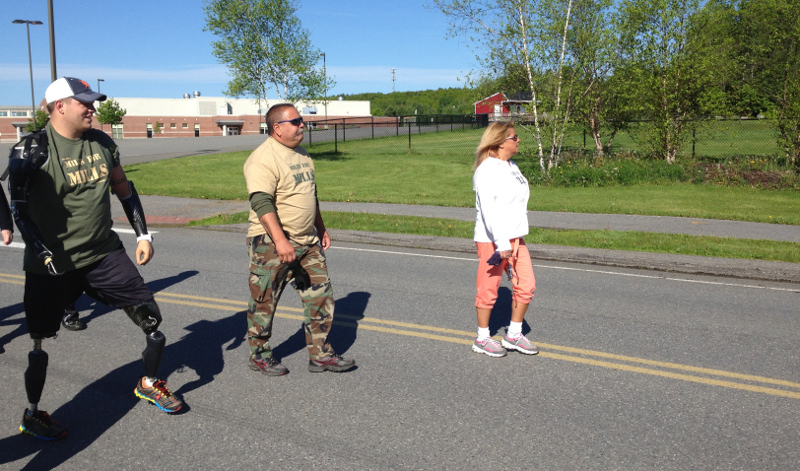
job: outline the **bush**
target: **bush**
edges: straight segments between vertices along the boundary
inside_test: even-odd
[[[800,189],[800,179],[797,173],[778,158],[759,156],[744,156],[730,157],[723,160],[682,158],[672,165],[663,160],[647,159],[630,152],[614,154],[604,158],[595,158],[591,153],[580,151],[570,151],[562,156],[560,164],[547,175],[542,173],[536,155],[520,155],[515,160],[523,173],[532,185],[559,187],[602,187],[615,185],[664,184],[679,182],[728,186],[748,186],[761,189]]]

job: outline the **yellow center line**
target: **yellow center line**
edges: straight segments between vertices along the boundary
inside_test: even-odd
[[[800,390],[800,383],[791,381],[706,368],[652,360],[572,347],[536,342],[542,350],[539,357],[673,379],[779,396],[800,400],[800,392],[757,385],[748,383],[759,383]],[[475,332],[398,321],[349,315],[344,313],[337,313],[334,323],[371,331],[407,336],[464,345],[472,344]],[[155,297],[159,302],[227,311],[239,311],[247,308],[247,302],[239,300],[229,300],[217,298],[161,292],[156,292]],[[275,317],[297,320],[303,320],[303,308],[279,307]],[[0,283],[23,284],[24,276],[0,274]],[[740,381],[740,382],[718,379],[719,377]]]
[[[597,351],[544,343],[537,343],[542,349],[559,351],[574,354],[568,355],[546,351],[542,351],[538,356],[542,357],[637,373],[768,394],[791,398],[800,399],[800,392],[786,390],[660,370],[668,369],[746,381],[800,389],[800,383],[777,379],[713,369],[645,359]],[[470,345],[475,337],[472,332],[398,321],[356,316],[338,313],[334,322],[341,325],[347,325],[371,331],[408,336],[465,345]],[[166,293],[157,293],[157,299],[172,303],[229,310],[237,310],[248,307],[246,302]],[[287,307],[279,307],[275,317],[302,320],[302,315],[286,313],[291,312],[302,313],[304,309]],[[182,301],[178,299],[188,299],[203,300],[227,304],[226,305],[202,303],[191,301]],[[650,366],[654,368],[646,368],[625,363],[631,363]],[[585,357],[601,358],[614,361],[604,361]],[[439,334],[449,334],[465,338],[449,336]]]

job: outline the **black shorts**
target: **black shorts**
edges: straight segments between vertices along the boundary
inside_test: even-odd
[[[84,292],[96,300],[110,307],[119,308],[140,304],[154,299],[152,293],[146,286],[136,267],[126,253],[124,247],[121,245],[104,258],[88,266],[57,276],[26,272],[24,303],[27,324],[30,335],[35,339],[53,337],[60,328],[66,305],[81,296]]]

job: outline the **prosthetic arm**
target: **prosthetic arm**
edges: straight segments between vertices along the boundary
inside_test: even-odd
[[[52,260],[53,254],[44,244],[40,233],[35,223],[30,218],[27,211],[27,197],[29,193],[30,181],[34,173],[48,161],[48,150],[46,133],[44,129],[28,136],[11,150],[8,168],[1,178],[9,177],[10,209],[15,222],[26,243],[30,244],[37,256],[44,264],[51,275],[60,275]]]
[[[147,230],[146,221],[142,204],[134,185],[132,181],[127,181],[131,193],[126,196],[117,195],[119,200],[129,221],[137,236],[137,241],[146,240],[152,243],[152,237]]]

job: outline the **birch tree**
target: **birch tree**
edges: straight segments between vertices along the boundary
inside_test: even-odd
[[[558,165],[565,129],[570,121],[570,114],[573,104],[572,75],[565,76],[565,71],[574,70],[567,67],[566,44],[573,0],[433,0],[433,5],[451,19],[451,32],[455,35],[466,33],[481,45],[482,50],[478,58],[487,70],[510,70],[520,64],[531,95],[530,113],[532,118],[532,124],[518,124],[531,134],[535,140],[541,170],[545,174]],[[540,80],[549,75],[555,80]],[[550,148],[545,156],[545,146]]]

